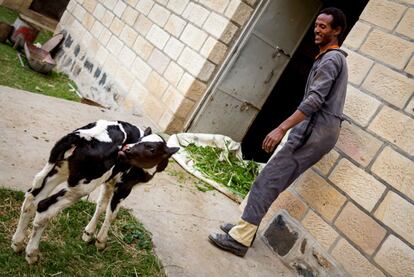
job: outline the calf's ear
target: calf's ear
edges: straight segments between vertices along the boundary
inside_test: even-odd
[[[146,136],[152,134],[152,131],[150,127],[147,127],[144,132],[144,136]]]
[[[176,153],[180,148],[178,147],[168,147],[168,150],[167,151],[169,155],[172,155]]]

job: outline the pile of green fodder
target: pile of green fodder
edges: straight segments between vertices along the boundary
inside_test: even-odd
[[[233,192],[244,198],[249,191],[254,180],[259,172],[259,165],[253,161],[244,161],[240,159],[232,152],[231,152],[226,149],[222,149],[209,146],[204,147],[195,145],[193,142],[184,148],[187,151],[189,158],[194,161],[194,168],[201,172],[205,177],[223,185]]]

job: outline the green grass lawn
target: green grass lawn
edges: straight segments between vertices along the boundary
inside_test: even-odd
[[[111,228],[106,249],[98,252],[94,244],[88,244],[82,241],[81,236],[83,229],[91,218],[96,205],[82,200],[64,211],[48,225],[43,235],[40,245],[41,257],[37,264],[29,266],[25,260],[24,253],[14,253],[10,246],[11,238],[16,228],[24,193],[6,189],[0,189],[0,276],[4,277],[11,276],[15,277],[20,276],[165,276],[159,261],[153,252],[150,234],[142,226],[127,210],[121,209],[117,218]]]
[[[21,51],[21,55],[24,66],[23,68],[17,56],[18,52],[12,48],[10,44],[4,44],[0,43],[0,64],[1,68],[0,73],[0,85],[7,86],[46,95],[79,102],[81,100],[69,85],[70,83],[75,89],[76,87],[74,82],[68,78],[65,74],[61,74],[54,71],[46,75],[33,71],[28,64],[24,54]],[[0,7],[0,20],[12,24],[17,16],[16,12],[1,6]],[[52,35],[52,33],[48,31],[41,31],[36,40],[38,42],[43,43],[49,39]]]

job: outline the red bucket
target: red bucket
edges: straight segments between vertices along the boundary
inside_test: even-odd
[[[11,40],[14,44],[14,48],[21,47],[23,47],[25,43],[33,43],[37,36],[39,32],[37,29],[28,23],[24,21],[20,18],[17,18],[14,23],[13,25],[14,27],[14,31],[11,37]]]

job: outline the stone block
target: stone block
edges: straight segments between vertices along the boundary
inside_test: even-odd
[[[174,87],[177,87],[180,80],[184,72],[184,71],[179,65],[172,61],[171,61],[163,75],[167,81],[168,80]]]
[[[171,111],[167,110],[165,110],[160,120],[159,121],[159,125],[161,129],[161,130],[165,131],[170,123],[174,120],[174,115]]]
[[[198,76],[203,67],[204,63],[205,63],[205,59],[203,58],[197,53],[188,47],[186,47],[182,52],[178,60],[178,64],[185,68],[188,71],[194,76]]]
[[[414,56],[413,56],[407,65],[405,69],[405,72],[410,73],[408,74],[414,75]]]
[[[108,29],[111,25],[114,17],[115,17],[113,13],[110,11],[106,10],[101,22],[102,22],[102,24],[106,26]]]
[[[374,260],[380,265],[392,276],[411,276],[414,271],[414,250],[393,235],[390,235],[386,240],[377,254]]]
[[[307,210],[307,207],[303,201],[299,197],[294,194],[288,189],[282,192],[272,204],[264,217],[261,222],[259,227],[259,231],[264,230],[268,223],[273,219],[274,215],[282,209],[286,210],[289,214],[291,216],[297,220],[300,221],[303,216]]]
[[[378,208],[375,212],[375,217],[381,221],[412,244],[414,244],[414,205],[410,203],[394,192],[389,191],[384,199]]]
[[[346,115],[359,124],[364,127],[366,127],[378,109],[381,104],[381,102],[374,98],[366,94],[355,88],[350,84],[347,89],[347,93],[345,105],[344,110],[344,114]]]
[[[211,37],[208,37],[206,41],[200,51],[201,55],[202,55],[217,65],[221,63],[224,59],[226,55],[228,49],[226,45]]]
[[[108,58],[109,53],[107,49],[104,46],[100,45],[96,54],[95,58],[97,62],[101,65],[105,63],[107,56]]]
[[[238,30],[238,27],[232,23],[230,22],[226,27],[224,31],[224,32],[220,38],[221,41],[226,44],[229,45],[230,43],[233,39],[235,35]]]
[[[369,35],[367,39],[361,48],[361,51],[371,56],[376,59],[394,67],[397,69],[402,69],[407,63],[414,49],[414,44],[408,41],[394,35],[386,33],[382,31],[378,30],[373,30]]]
[[[368,173],[352,164],[351,162],[346,159],[342,159],[331,174],[329,178],[335,185],[343,191],[364,208],[368,211],[372,211],[372,210],[384,192],[386,187],[372,176]]]
[[[127,67],[121,66],[118,71],[116,76],[116,80],[120,85],[122,89],[126,92],[129,91],[135,79],[133,75]]]
[[[148,64],[156,70],[159,74],[163,74],[163,73],[167,67],[170,62],[170,59],[162,52],[156,48],[152,51],[152,52],[148,60]]]
[[[131,71],[138,79],[140,81],[143,83],[149,78],[151,71],[152,73],[152,68],[144,61],[139,57],[136,57],[136,58],[131,68]]]
[[[338,217],[335,222],[335,226],[343,233],[354,243],[360,247],[363,251],[369,255],[372,255],[382,241],[386,234],[386,230],[382,227],[373,219],[355,206],[355,205],[350,202],[348,202]]]
[[[307,204],[323,216],[322,217],[330,222],[332,222],[333,219],[339,211],[341,207],[346,201],[346,197],[340,193],[326,181],[321,177],[311,170],[308,170],[297,180],[294,186],[295,190],[303,197]]]
[[[205,81],[205,82],[209,81],[209,80],[213,73],[215,69],[215,65],[208,61],[206,61],[203,66],[198,76],[198,77],[201,81]]]
[[[360,17],[362,19],[379,26],[390,30],[394,29],[401,17],[406,8],[405,6],[392,1],[384,0],[377,0],[375,1],[370,1],[365,8]]]
[[[211,34],[218,39],[220,39],[224,33],[228,24],[230,24],[229,20],[224,17],[220,15],[215,13],[211,13],[208,17],[206,21],[203,26],[204,31],[205,30]]]
[[[226,8],[230,1],[228,0],[203,0],[202,3],[207,7],[221,14],[223,14]]]
[[[94,17],[90,13],[86,12],[83,18],[82,23],[84,27],[85,25],[86,30],[89,32],[90,32],[93,26],[95,21]]]
[[[195,102],[185,97],[177,90],[173,87],[169,86],[162,99],[164,103],[168,103],[168,108],[173,112],[175,116],[179,118],[186,119],[191,112],[194,107]]]
[[[143,101],[148,93],[148,92],[145,87],[144,88],[140,82],[136,80],[133,84],[128,94],[126,95],[122,104],[128,112],[129,111],[135,114],[142,114],[143,112],[141,106],[143,105]]]
[[[410,113],[408,114],[414,115],[414,97],[412,97],[405,110],[405,112]]]
[[[414,5],[414,0],[400,0],[401,3],[404,3]]]
[[[162,115],[167,108],[160,100],[161,99],[157,98],[150,93],[148,93],[145,98],[143,102],[143,109],[146,115],[150,117],[153,121],[158,122],[160,119]]]
[[[411,39],[414,39],[414,8],[409,8],[407,12],[405,14],[403,18],[400,22],[395,31]]]
[[[84,15],[85,17],[86,11],[81,5],[77,4],[76,5],[72,14],[73,14],[73,15],[78,21],[82,22]]]
[[[332,252],[333,257],[344,266],[345,269],[353,276],[376,277],[386,276],[368,260],[356,249],[348,243],[345,239],[341,239],[334,248]]]
[[[171,36],[164,49],[164,52],[170,57],[174,60],[177,60],[179,56],[184,48],[184,44],[177,39]]]
[[[372,172],[377,175],[403,194],[414,200],[414,161],[407,158],[395,151],[390,147],[386,147],[381,153],[376,160],[371,169]]]
[[[134,25],[134,29],[144,36],[148,33],[151,28],[153,24],[145,15],[141,14],[142,15],[139,15]]]
[[[344,42],[345,47],[350,47],[355,49],[359,48],[366,37],[368,33],[371,28],[371,26],[360,21],[359,21],[355,23],[350,32],[347,36]]]
[[[372,135],[363,130],[357,126],[353,124],[349,124],[348,122],[343,122],[338,141],[336,147],[342,151],[352,159],[363,166],[367,166],[372,160],[382,145],[383,143]]]
[[[377,95],[385,100],[390,103],[400,108],[404,108],[408,100],[411,96],[414,90],[414,80],[407,77],[399,73],[384,66],[376,63],[362,85],[362,87],[372,93]]]
[[[165,130],[165,131],[167,134],[171,134],[175,133],[182,132],[185,124],[185,120],[180,118],[178,118],[174,116],[170,122]]]
[[[158,26],[154,24],[153,24],[151,28],[147,34],[146,38],[159,49],[163,49],[170,36],[170,35]]]
[[[141,0],[137,3],[136,8],[141,14],[148,15],[150,11],[155,3],[153,0]]]
[[[167,7],[171,10],[180,15],[184,10],[187,5],[190,1],[188,0],[171,0],[169,1],[168,2]]]
[[[324,175],[327,176],[331,169],[333,167],[339,156],[339,154],[337,151],[333,150],[332,150],[324,156],[322,158],[319,162],[314,165],[314,167]]]
[[[139,56],[145,60],[147,60],[151,54],[154,48],[154,46],[144,38],[142,36],[138,36],[132,48]]]
[[[160,75],[157,72],[153,71],[149,74],[147,81],[146,79],[145,85],[149,91],[152,95],[161,100],[165,92],[168,87],[168,82]]]
[[[138,34],[134,29],[127,25],[125,25],[119,37],[129,48],[132,48],[137,38]]]
[[[403,150],[412,155],[414,152],[414,119],[407,116],[398,111],[386,106],[384,106],[379,113],[374,119],[369,126],[370,130],[392,143],[396,145]]]
[[[155,4],[152,8],[149,14],[148,13],[148,18],[152,20],[154,22],[161,27],[163,27],[166,23],[171,13],[170,12],[170,11],[163,7],[157,4]]]
[[[111,31],[109,29],[105,28],[104,27],[101,33],[98,38],[98,39],[102,45],[106,46],[108,43],[112,35]]]
[[[119,69],[120,65],[119,61],[114,57],[116,56],[112,55],[109,54],[105,62],[103,67],[108,75],[110,75],[115,76],[117,73]]]
[[[348,74],[349,82],[359,86],[367,75],[368,72],[374,63],[373,61],[353,51],[348,49],[344,49],[348,54],[347,60],[348,68]]]
[[[118,57],[119,61],[127,67],[130,67],[133,63],[136,57],[136,54],[126,45],[124,45],[124,46],[118,55]]]
[[[327,251],[334,242],[338,236],[338,234],[333,228],[314,212],[310,209],[302,221],[303,228],[304,226],[309,232],[321,245]]]
[[[309,232],[306,231],[301,224],[292,218],[283,209],[275,215],[266,228],[262,236],[262,239],[284,264],[295,272],[297,276],[348,276],[347,272],[333,258],[327,251],[322,248]]]
[[[98,39],[100,35],[104,29],[104,27],[100,22],[96,20],[93,25],[91,31],[91,33],[94,37]]]
[[[123,44],[121,40],[119,40],[116,36],[112,35],[107,45],[107,49],[116,56],[119,54],[124,44]]]
[[[171,34],[176,37],[179,37],[184,28],[186,24],[186,21],[185,21],[179,17],[173,14],[169,17],[169,18],[165,26],[164,25],[164,30],[165,30]]]
[[[118,36],[120,35],[125,25],[125,23],[120,19],[116,17],[115,16],[109,28],[113,34],[114,34]]]
[[[134,7],[128,6],[125,10],[122,16],[123,21],[127,24],[131,26],[134,26],[134,24],[139,15],[138,11],[133,8]]]
[[[252,8],[248,5],[244,3],[239,0],[231,0],[231,1],[225,12],[225,16],[229,18],[233,21],[240,25],[244,25],[250,17],[253,12],[253,8]]]
[[[117,1],[117,5],[116,3],[114,10],[113,8],[113,11],[116,16],[120,18],[124,12],[127,6],[123,1]]]
[[[95,8],[93,12],[94,17],[101,22],[104,17],[106,9],[105,8],[102,4],[98,3]]]
[[[180,37],[180,40],[197,51],[200,50],[200,49],[207,37],[207,33],[202,30],[201,30],[190,23],[188,23]]]
[[[82,4],[83,6],[88,12],[93,13],[97,5],[97,0],[84,0]]]
[[[190,2],[183,13],[183,17],[199,27],[201,27],[207,18],[210,12],[206,9],[200,5]]]
[[[198,102],[198,101],[204,93],[206,89],[206,84],[196,79],[191,75],[185,72],[178,85],[178,89],[187,97],[192,100],[196,102]]]
[[[117,3],[117,0],[104,0],[103,3],[108,9],[113,10],[115,7]]]

